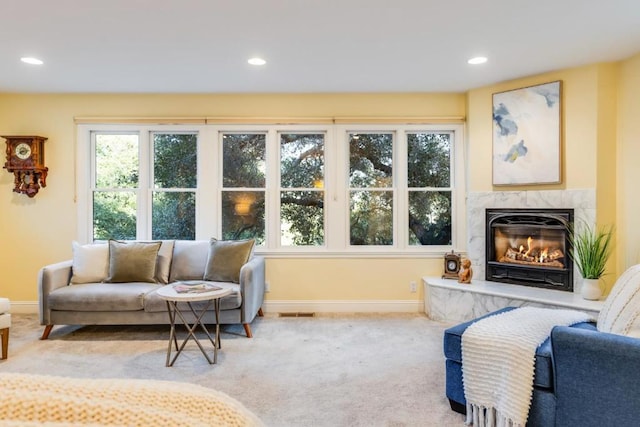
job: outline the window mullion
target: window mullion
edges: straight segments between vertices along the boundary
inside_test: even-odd
[[[451,137],[453,141],[453,145],[451,165],[452,173],[451,181],[452,201],[452,217],[456,226],[452,228],[452,243],[453,247],[460,251],[466,251],[466,246],[467,224],[465,212],[466,212],[466,185],[464,173],[466,163],[465,158],[465,143],[463,125],[456,125],[451,133]]]
[[[152,222],[151,218],[152,212],[152,179],[151,175],[152,171],[152,158],[153,154],[152,145],[153,140],[150,129],[146,128],[141,128],[138,134],[139,148],[138,146],[139,163],[138,180],[136,192],[137,196],[137,204],[136,239],[151,239]]]
[[[79,125],[77,129],[76,178],[78,183],[84,183],[84,185],[76,183],[76,194],[78,210],[77,233],[77,240],[83,243],[89,243],[93,241],[92,231],[93,221],[93,210],[92,203],[95,186],[95,172],[96,168],[95,157],[95,134],[90,127]],[[88,189],[84,188],[88,183]]]
[[[266,166],[265,199],[265,245],[267,249],[272,250],[277,249],[281,247],[280,236],[281,232],[280,227],[280,196],[281,192],[280,175],[280,161],[278,131],[273,128],[267,131],[265,156]]]
[[[197,149],[197,168],[198,172],[196,194],[196,239],[202,240],[222,236],[221,222],[220,218],[222,190],[222,133],[218,127],[203,126],[198,128]]]
[[[405,129],[399,128],[395,130],[394,146],[394,172],[393,176],[394,188],[394,247],[405,250],[408,246],[408,235],[409,231],[408,222],[408,212],[407,167],[407,135]]]
[[[341,213],[345,210],[342,205],[344,201],[344,170],[341,150],[342,144],[340,143],[342,135],[335,126],[327,130],[325,144],[325,169],[324,173],[325,207],[324,211],[325,231],[325,246],[327,250],[334,251],[343,250],[343,236],[345,235]]]

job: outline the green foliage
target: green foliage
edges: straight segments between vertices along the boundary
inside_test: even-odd
[[[195,239],[195,193],[191,192],[156,192],[153,198],[152,221],[152,239],[179,239],[190,240]]]
[[[265,173],[264,166],[265,162],[266,138],[265,134],[225,134],[223,140],[223,186],[226,188],[238,187],[253,188],[264,188],[265,184]]]
[[[135,190],[138,185],[138,134],[97,134],[95,140],[96,178],[96,190],[93,195],[93,238],[97,240],[120,239],[136,239],[136,203]]]
[[[324,182],[324,135],[320,134],[281,134],[280,139],[281,166],[280,170],[281,174],[281,187],[286,188],[312,188],[316,186],[318,182]]]
[[[152,218],[152,239],[182,239],[189,240],[195,238],[195,193],[191,191],[161,191],[161,189],[195,189],[197,185],[197,136],[193,134],[154,134],[154,183],[157,190],[153,195]]]
[[[350,169],[349,180],[351,188],[392,187],[393,139],[392,134],[352,134],[350,144]]]
[[[288,231],[291,236],[291,243],[295,245],[322,245],[324,242],[324,209],[324,192],[320,191],[290,191],[281,193],[281,214],[283,229],[287,224],[289,227]]]
[[[446,134],[424,133],[408,134],[407,161],[407,180],[410,188],[408,220],[410,233],[409,242],[413,245],[450,245],[452,236],[451,216],[450,165],[450,136]],[[350,184],[352,188],[383,187],[390,187],[393,180],[392,156],[393,150],[391,134],[359,134],[356,139],[353,134],[350,146]],[[381,202],[382,198],[375,203],[371,193],[363,192],[352,192],[351,213],[351,245],[393,245],[392,212],[393,205],[390,193],[385,204]]]
[[[409,237],[411,245],[450,245],[452,240],[451,213],[451,191],[409,191],[409,211],[408,216],[410,233]]]
[[[194,134],[154,134],[154,183],[157,188],[190,188],[195,189],[197,185],[197,136]]]
[[[264,191],[222,191],[222,238],[226,240],[232,240],[254,238],[256,239],[256,244],[263,244],[265,240],[265,227],[264,223],[265,207]],[[242,212],[237,211],[239,203],[247,204],[248,212]]]
[[[420,133],[408,135],[408,187],[413,188],[429,187],[438,188],[449,187],[451,171],[450,168],[450,134]]]
[[[95,153],[96,159],[96,187],[105,189],[109,188],[113,189],[118,188],[124,189],[137,187],[138,183],[139,170],[138,153],[138,134],[133,134],[129,135],[123,134],[100,134],[96,136]]]
[[[286,134],[280,134],[281,184],[282,189],[310,189],[295,191],[281,191],[280,204],[281,228],[282,234],[281,243],[304,246],[324,245],[324,191],[322,191],[324,184],[324,134]]]
[[[131,192],[94,192],[93,208],[94,214],[93,222],[94,232],[93,240],[106,240],[110,239],[129,240],[136,238],[136,213],[135,193]]]
[[[568,230],[572,246],[570,254],[576,265],[581,275],[585,279],[599,279],[605,272],[606,264],[611,254],[612,246],[613,226],[605,227],[595,228],[583,222],[580,232],[573,229]]]
[[[393,245],[393,192],[389,191],[351,191],[350,218],[350,245]]]

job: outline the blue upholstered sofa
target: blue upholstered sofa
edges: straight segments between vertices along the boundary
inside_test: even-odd
[[[527,426],[640,426],[640,338],[597,331],[595,323],[584,322],[569,327],[559,326],[553,328],[550,337],[539,346],[536,353],[533,396]],[[446,359],[446,395],[454,411],[465,413],[466,404],[463,385],[461,343],[462,335],[468,326],[485,317],[515,308],[508,307],[479,318],[447,329],[444,335],[444,352]],[[628,331],[637,321],[639,308],[633,308],[633,313],[629,313],[630,307],[637,302],[640,266],[623,273],[624,285],[633,284],[625,289],[614,287],[605,306],[607,310],[605,321],[609,324],[620,323]],[[627,313],[615,313],[619,306]]]

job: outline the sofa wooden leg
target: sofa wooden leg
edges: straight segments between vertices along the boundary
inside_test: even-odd
[[[243,324],[247,337],[248,338],[252,338],[252,334],[250,326],[250,324],[246,323]]]
[[[48,337],[54,325],[46,325],[42,337],[39,339],[44,340],[48,339]]]
[[[262,308],[259,308],[258,312],[258,316],[263,317],[264,315]]]
[[[0,334],[2,337],[2,350],[0,359],[7,359],[8,355],[9,333],[9,328],[5,328],[0,330]]]

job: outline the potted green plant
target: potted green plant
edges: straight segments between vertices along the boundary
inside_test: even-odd
[[[569,234],[572,246],[570,250],[570,255],[575,263],[583,279],[581,293],[584,299],[598,300],[602,294],[602,290],[599,282],[601,277],[605,274],[606,264],[611,254],[612,248],[613,226],[593,227],[583,221],[578,230],[571,228]]]

